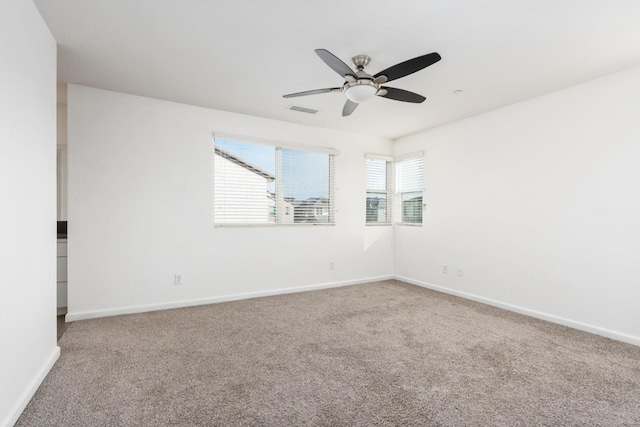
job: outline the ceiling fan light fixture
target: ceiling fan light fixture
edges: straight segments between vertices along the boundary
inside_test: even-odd
[[[375,96],[378,90],[378,88],[372,84],[368,83],[360,83],[349,86],[345,91],[345,94],[349,100],[356,103],[360,103],[368,100]]]

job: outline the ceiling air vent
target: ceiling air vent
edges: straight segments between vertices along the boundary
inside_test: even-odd
[[[300,106],[295,105],[291,105],[287,107],[287,109],[300,112],[311,114],[315,114],[319,111],[317,110],[308,108]]]

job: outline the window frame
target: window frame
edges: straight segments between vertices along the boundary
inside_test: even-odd
[[[293,226],[297,227],[304,226],[335,226],[335,194],[336,190],[335,181],[335,158],[340,152],[333,148],[302,144],[279,140],[272,140],[219,132],[213,133],[212,156],[213,163],[212,214],[213,228],[226,227],[270,227]],[[235,142],[270,146],[275,149],[276,172],[280,175],[275,177],[276,196],[275,205],[275,222],[269,221],[271,209],[267,216],[267,222],[221,222],[216,219],[216,177],[216,164],[217,148],[216,139],[225,140]],[[283,217],[291,214],[289,206],[285,206],[286,199],[281,189],[282,177],[282,149],[289,149],[312,153],[328,154],[328,176],[329,180],[328,187],[328,222],[317,223],[309,222],[300,222],[286,223],[277,221],[279,213]]]

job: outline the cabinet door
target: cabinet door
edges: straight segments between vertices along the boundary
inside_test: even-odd
[[[57,282],[66,282],[67,280],[67,257],[58,257],[57,260]]]
[[[57,257],[66,257],[67,255],[67,242],[57,242]]]
[[[57,285],[57,308],[67,307],[67,282],[58,282]]]

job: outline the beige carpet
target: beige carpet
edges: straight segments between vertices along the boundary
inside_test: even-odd
[[[432,426],[640,426],[640,348],[395,281],[389,281],[327,290],[77,322],[71,324],[59,343],[63,353],[16,425],[20,426],[308,426]]]

